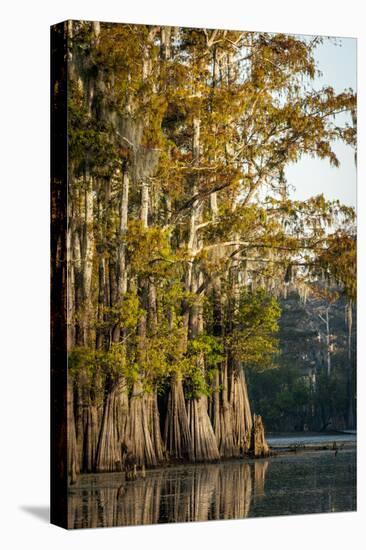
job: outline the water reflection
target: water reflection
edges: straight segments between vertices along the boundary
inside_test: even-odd
[[[334,453],[305,453],[299,456],[289,456],[249,462],[233,461],[209,465],[189,465],[162,469],[148,472],[146,478],[131,482],[123,482],[121,474],[102,474],[81,476],[77,484],[70,489],[68,519],[70,528],[101,527],[226,519],[285,514],[350,510],[355,509],[355,471],[355,452],[346,451],[335,460]]]

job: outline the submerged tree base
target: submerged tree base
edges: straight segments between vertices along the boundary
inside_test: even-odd
[[[250,453],[252,456],[257,458],[269,456],[270,452],[269,446],[265,438],[264,429],[262,419],[260,415],[254,415],[252,431],[251,432],[251,436]]]

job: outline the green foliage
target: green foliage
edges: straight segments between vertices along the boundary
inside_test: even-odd
[[[204,370],[200,368],[194,364],[189,364],[190,368],[187,369],[185,380],[185,395],[187,399],[195,399],[203,395],[209,395],[210,391],[208,383],[207,383]]]
[[[281,314],[281,309],[276,299],[266,294],[263,289],[259,289],[253,292],[248,290],[241,292],[238,305],[227,320],[227,322],[232,324],[231,332],[225,337],[225,345],[234,359],[243,363],[248,367],[255,368],[260,370],[274,366],[273,363],[274,356],[278,350],[278,345],[275,335],[278,330],[278,321]]]
[[[339,124],[338,112],[355,113],[356,97],[350,89],[338,94],[329,85],[320,90],[311,88],[316,72],[314,49],[321,39],[308,40],[288,35],[200,29],[174,28],[166,56],[160,26],[101,24],[98,33],[89,22],[74,23],[70,41],[70,75],[68,102],[70,247],[69,268],[73,275],[70,319],[77,335],[84,330],[89,334],[75,337],[69,359],[70,371],[76,376],[113,381],[125,378],[130,387],[138,378],[146,391],[162,388],[175,373],[183,377],[187,398],[211,394],[214,378],[224,362],[246,367],[265,384],[273,384],[276,398],[263,404],[269,414],[295,414],[309,398],[307,385],[297,378],[288,365],[268,371],[279,363],[278,324],[282,312],[276,297],[290,284],[323,278],[338,285],[351,301],[355,300],[356,241],[354,235],[354,211],[320,195],[305,201],[290,200],[284,167],[308,154],[338,166],[334,145],[337,139],[355,147],[355,125]],[[142,184],[148,189],[148,228],[140,221]],[[127,218],[122,225],[123,180],[127,174],[129,183]],[[126,269],[129,290],[118,296],[120,269]],[[198,334],[189,334],[189,323],[195,315],[203,318]],[[120,334],[119,342],[111,343],[113,330]],[[88,340],[89,347],[79,345]]]
[[[356,302],[356,289],[357,281],[356,277],[357,263],[357,243],[356,236],[351,234],[346,234],[340,230],[327,238],[327,245],[325,249],[321,251],[318,257],[318,267],[313,271],[325,270],[331,283],[335,283],[339,285],[343,288],[345,293],[352,302]]]
[[[100,306],[99,311],[100,319],[95,321],[94,326],[96,329],[105,330],[110,330],[116,327],[129,331],[136,329],[139,320],[143,312],[140,306],[139,299],[135,291],[130,291],[121,296],[119,302],[112,306]]]
[[[187,352],[178,363],[180,372],[183,376],[185,383],[185,394],[188,399],[196,398],[202,395],[211,395],[212,391],[212,383],[216,373],[221,364],[225,359],[225,351],[221,339],[207,334],[201,334],[188,341],[188,347]]]
[[[280,364],[276,369],[259,373],[254,371],[248,372],[248,381],[250,394],[255,404],[256,409],[262,415],[268,427],[275,430],[293,430],[297,426],[302,429],[304,412],[304,407],[310,407],[312,402],[312,391],[309,381],[301,377],[301,375],[295,365]],[[283,424],[284,419],[291,424]]]
[[[264,418],[268,429],[284,431],[301,430],[306,426],[310,430],[318,430],[340,426],[348,417],[355,365],[353,349],[349,350],[348,329],[344,321],[344,309],[348,299],[317,283],[317,292],[308,296],[307,302],[303,302],[296,293],[291,293],[287,298],[282,300],[282,314],[278,336],[281,354],[278,359],[276,369],[259,372],[249,369],[247,378],[251,397],[255,408]],[[321,317],[327,307],[329,313],[330,335],[331,371],[329,376],[327,370],[327,348],[326,327]]]
[[[70,375],[77,381],[81,378],[85,385],[85,380],[88,380],[91,387],[95,390],[99,385],[97,381],[103,381],[112,384],[123,377],[131,383],[136,378],[137,372],[137,365],[132,361],[130,356],[128,362],[126,359],[126,347],[122,344],[111,344],[109,350],[95,350],[85,347],[76,347],[68,353],[68,367]]]
[[[84,95],[76,83],[71,82],[69,85],[68,98],[68,142],[70,158],[75,170],[78,175],[88,170],[96,174],[111,175],[117,166],[118,162],[117,150],[113,142],[113,135],[111,131],[111,127],[106,123],[100,120],[96,120],[90,116]]]
[[[189,341],[188,353],[189,357],[194,358],[204,357],[205,365],[209,368],[214,367],[221,363],[225,359],[224,350],[224,346],[221,339],[207,334],[200,334],[200,335]]]
[[[167,232],[158,227],[145,228],[139,220],[130,221],[126,237],[128,259],[132,272],[141,276],[154,276],[158,278],[169,277],[174,271],[174,264],[178,261],[177,257],[173,255],[169,242]]]

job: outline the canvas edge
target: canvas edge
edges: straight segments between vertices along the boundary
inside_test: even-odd
[[[51,239],[50,243],[51,261],[51,312],[50,319],[51,353],[50,388],[51,392],[50,411],[51,418],[50,427],[51,482],[50,491],[50,523],[68,529],[67,521],[68,513],[67,493],[68,479],[67,456],[67,267],[66,235],[67,231],[67,40],[67,27],[64,21],[50,27],[51,97],[50,129],[51,133],[51,168],[50,181]]]

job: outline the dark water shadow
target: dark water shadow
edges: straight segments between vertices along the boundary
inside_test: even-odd
[[[20,509],[25,512],[39,519],[44,522],[49,523],[50,521],[50,510],[49,506],[20,506]]]
[[[264,484],[268,460],[252,463],[246,463],[242,461],[233,461],[216,464],[183,465],[175,467],[149,471],[145,479],[128,482],[123,481],[120,474],[91,474],[80,477],[77,484],[69,489],[68,510],[68,528],[79,528],[110,527],[120,525],[148,525],[160,523],[176,523],[225,519],[243,518],[248,517],[252,500],[259,501],[264,497]]]
[[[354,449],[343,450],[336,456],[333,451],[296,453],[255,461],[234,460],[213,464],[187,464],[148,471],[145,479],[126,482],[120,473],[102,474],[88,474],[80,476],[76,484],[69,488],[68,505],[68,529],[144,525],[198,521],[234,519],[300,514],[338,512],[356,509],[356,454]]]

